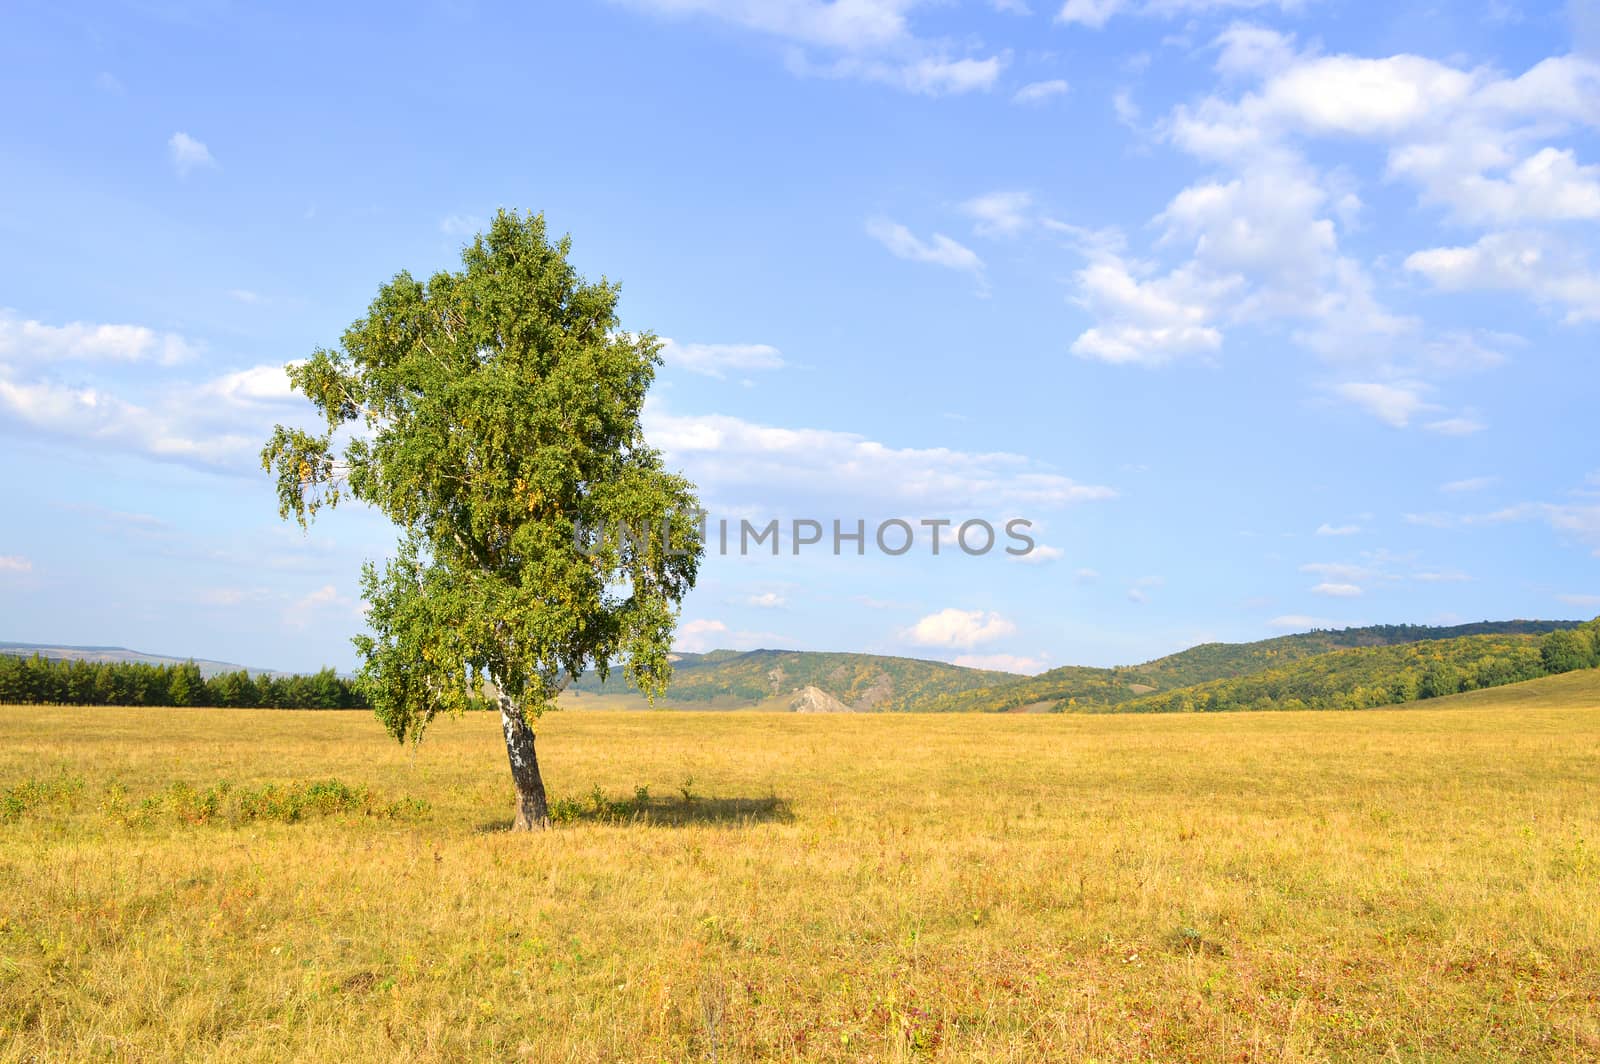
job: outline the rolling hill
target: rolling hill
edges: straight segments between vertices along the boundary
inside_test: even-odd
[[[688,708],[743,708],[786,696],[810,686],[858,711],[906,711],[942,693],[985,687],[1022,679],[1014,674],[972,669],[935,661],[863,654],[760,650],[741,652],[721,650],[702,654],[675,654],[673,679],[664,705]],[[639,695],[616,668],[604,683],[589,672],[572,689],[581,694]]]
[[[1007,711],[1025,708],[1102,709],[1201,684],[1242,677],[1343,650],[1380,647],[1480,636],[1502,636],[1534,639],[1550,632],[1575,627],[1582,622],[1513,620],[1442,627],[1411,625],[1383,625],[1337,630],[1317,630],[1242,644],[1208,643],[1138,665],[1104,669],[1068,666],[1025,678],[1013,678],[999,684],[939,695],[914,708],[930,711]]]

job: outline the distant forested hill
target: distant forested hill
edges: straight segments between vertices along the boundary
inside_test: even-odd
[[[811,685],[860,711],[900,711],[914,708],[935,695],[1021,679],[1013,674],[965,668],[941,662],[867,654],[757,650],[745,652],[727,651],[677,655],[668,695],[669,703],[715,705],[747,704],[785,695]],[[577,691],[595,693],[637,693],[616,668],[604,684],[591,671],[574,685]]]
[[[1111,708],[1126,712],[1207,712],[1258,709],[1362,709],[1451,695],[1600,666],[1600,620],[1571,628],[1566,627],[1539,635],[1514,633],[1477,635],[1341,649],[1234,677],[1214,680],[1125,701]]]
[[[1049,703],[1051,708],[1071,710],[1114,707],[1163,692],[1289,666],[1293,663],[1343,649],[1380,647],[1485,635],[1533,637],[1578,626],[1578,621],[1513,620],[1442,627],[1411,625],[1382,625],[1336,630],[1317,630],[1243,644],[1208,643],[1139,665],[1105,669],[1070,666],[1051,670],[1034,677],[1010,678],[998,684],[936,696],[911,708],[933,711],[1004,711]]]

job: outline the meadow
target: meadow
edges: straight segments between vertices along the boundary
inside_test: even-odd
[[[437,723],[419,749],[396,746],[368,712],[36,707],[0,708],[0,1060],[784,1060],[1115,1061],[1586,1060],[1600,1059],[1600,685],[1593,670],[1393,711],[1192,715],[805,715],[744,712],[559,712],[540,722],[540,754],[562,823],[537,836],[509,834],[510,788],[497,721],[485,714]]]

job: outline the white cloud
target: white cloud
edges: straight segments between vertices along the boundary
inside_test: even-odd
[[[1377,575],[1371,567],[1365,564],[1320,562],[1304,564],[1300,567],[1301,571],[1315,574],[1324,577],[1328,582],[1339,583],[1346,583],[1373,578]]]
[[[1113,253],[1103,253],[1077,274],[1078,290],[1076,300],[1102,322],[1083,331],[1070,346],[1073,353],[1081,357],[1116,364],[1161,365],[1178,358],[1217,351],[1222,343],[1222,333],[1212,324],[1213,306],[1237,283],[1231,279],[1207,281],[1186,267],[1161,276],[1143,277],[1134,275],[1136,265]]]
[[[1362,533],[1362,528],[1358,525],[1350,524],[1335,526],[1324,522],[1316,530],[1315,534],[1321,536],[1348,536]]]
[[[285,405],[296,401],[282,366],[260,366],[224,374],[198,383],[165,383],[151,390],[151,399],[129,399],[98,387],[66,384],[45,378],[20,379],[0,365],[0,421],[11,420],[42,437],[215,471],[242,472],[255,469],[258,450]]]
[[[1434,408],[1422,399],[1420,394],[1425,386],[1417,382],[1346,382],[1335,387],[1336,394],[1360,407],[1395,428],[1406,428],[1417,414]]]
[[[952,57],[944,44],[917,36],[907,17],[919,0],[645,0],[622,0],[624,4],[666,16],[712,18],[778,39],[789,45],[788,67],[801,75],[856,79],[892,85],[913,92],[936,96],[991,88],[1005,62],[1004,56]],[[807,49],[834,57],[830,62],[814,62]]]
[[[1113,498],[1116,493],[1108,487],[1082,484],[1043,468],[1023,456],[1002,452],[969,452],[943,448],[898,448],[857,434],[825,429],[773,427],[725,415],[675,416],[653,401],[645,409],[645,430],[651,445],[664,450],[673,463],[683,466],[706,493],[759,496],[773,503],[772,495],[801,493],[833,502],[849,498],[872,504],[924,507],[927,514],[964,508],[1054,507]]]
[[[20,383],[0,378],[0,415],[7,415],[39,433],[63,439],[139,454],[148,457],[210,468],[238,467],[243,457],[257,449],[265,435],[245,434],[218,426],[202,426],[197,418],[176,403],[163,410],[130,403],[93,388],[79,388],[46,382]]]
[[[1037,105],[1067,94],[1070,90],[1070,84],[1064,79],[1051,79],[1025,84],[1012,95],[1012,102],[1020,104]]]
[[[170,365],[187,360],[198,352],[199,348],[176,333],[156,331],[144,326],[74,322],[56,326],[29,319],[22,319],[12,310],[0,309],[0,361],[42,363],[68,361],[149,362]]]
[[[775,592],[765,592],[751,595],[745,598],[745,604],[758,608],[771,609],[782,608],[787,605],[787,598]]]
[[[1031,657],[1008,654],[988,654],[986,655],[961,655],[953,658],[953,664],[967,668],[1015,673],[1026,675],[1035,675],[1049,668],[1047,661],[1040,657]]]
[[[1005,64],[1004,57],[994,56],[983,59],[964,58],[960,59],[924,58],[900,68],[891,77],[880,79],[900,84],[909,91],[930,96],[963,94],[968,92],[986,90],[993,86]]]
[[[197,169],[217,169],[217,164],[206,145],[182,131],[173,134],[167,141],[171,160],[179,177],[184,179]]]
[[[943,234],[935,233],[929,241],[920,240],[904,225],[879,217],[867,221],[866,232],[898,258],[970,273],[981,280],[984,268],[983,262],[975,252]]]
[[[1595,557],[1600,557],[1600,504],[1570,503],[1522,503],[1490,513],[1460,518],[1461,522],[1470,525],[1486,525],[1537,520],[1545,522],[1558,535],[1591,548]]]
[[[975,220],[974,229],[981,235],[995,237],[1016,235],[1031,224],[1029,210],[1032,205],[1032,195],[1021,191],[998,191],[966,201],[961,207],[962,211]]]
[[[361,613],[360,604],[350,597],[341,594],[333,584],[327,584],[292,601],[283,609],[283,624],[292,629],[304,629],[320,614],[331,611]]]
[[[1471,435],[1484,430],[1487,426],[1476,418],[1461,416],[1428,422],[1423,426],[1429,431],[1448,436],[1462,436]]]
[[[1284,34],[1257,26],[1233,25],[1213,40],[1224,85],[1215,94],[1175,108],[1159,131],[1170,143],[1222,171],[1181,191],[1157,218],[1159,249],[1182,248],[1189,256],[1163,275],[1157,266],[1129,272],[1141,279],[1182,275],[1199,287],[1233,277],[1237,290],[1207,307],[1204,329],[1295,322],[1291,338],[1325,360],[1344,366],[1330,390],[1392,425],[1461,436],[1484,428],[1472,411],[1446,416],[1430,398],[1440,377],[1500,365],[1504,345],[1518,340],[1459,333],[1430,336],[1419,319],[1388,310],[1372,272],[1340,247],[1340,232],[1363,223],[1366,211],[1349,170],[1314,166],[1338,142],[1365,141],[1386,152],[1383,177],[1415,187],[1419,203],[1443,206],[1455,221],[1506,227],[1470,244],[1417,251],[1404,264],[1444,290],[1504,289],[1563,311],[1569,323],[1600,318],[1600,279],[1583,240],[1547,228],[1600,218],[1600,167],[1580,158],[1578,134],[1597,123],[1592,101],[1600,96],[1600,63],[1576,56],[1550,58],[1515,77],[1485,67],[1465,68],[1414,55],[1321,55]],[[1156,4],[1074,4],[1078,21],[1092,22],[1118,10],[1152,11]],[[1103,342],[1103,354],[1125,361],[1145,361],[1136,332],[1123,343]]]
[[[693,653],[704,652],[715,648],[719,640],[726,642],[730,631],[727,625],[722,621],[710,619],[698,619],[677,625],[674,642],[675,648]]]
[[[301,402],[301,395],[292,389],[285,367],[280,365],[263,365],[225,374],[206,383],[198,389],[198,393],[210,399],[219,400],[240,406]]]
[[[1013,634],[1016,629],[1013,623],[997,613],[980,610],[965,610],[947,608],[922,618],[904,633],[904,637],[916,645],[966,649]]]
[[[1424,583],[1453,583],[1470,582],[1472,578],[1467,573],[1456,570],[1440,570],[1436,571],[1420,571],[1412,574],[1411,579]]]
[[[32,571],[33,565],[30,559],[17,555],[0,555],[0,572],[9,572],[26,573]]]
[[[1130,91],[1125,88],[1116,91],[1112,97],[1112,104],[1113,110],[1119,122],[1130,128],[1136,128],[1142,116],[1141,108],[1133,99]]]
[[[1323,582],[1311,588],[1312,593],[1333,597],[1360,597],[1363,593],[1362,588],[1358,585],[1347,583]]]
[[[1236,23],[1218,35],[1213,44],[1220,50],[1215,69],[1226,77],[1261,76],[1275,74],[1291,65],[1296,58],[1293,37],[1268,28],[1246,23]]]
[[[697,16],[710,17],[799,43],[849,51],[862,51],[904,42],[910,34],[906,13],[914,4],[914,0],[772,0],[768,2],[749,2],[745,0],[627,0],[630,5],[670,16]]]
[[[1125,6],[1125,0],[1066,0],[1057,16],[1057,21],[1069,24],[1078,24],[1095,28],[1103,26],[1108,20]]]
[[[1568,605],[1586,609],[1600,608],[1600,595],[1590,594],[1560,594],[1556,596],[1558,600]]]
[[[1498,478],[1487,476],[1480,476],[1451,481],[1440,485],[1439,491],[1447,493],[1459,493],[1480,491],[1492,486]]]
[[[1290,12],[1302,6],[1305,0],[1066,0],[1056,17],[1058,22],[1099,29],[1113,17],[1122,14],[1164,18],[1174,18],[1271,7]]]
[[[1038,545],[1026,554],[1008,556],[1010,560],[1018,563],[1035,565],[1044,564],[1058,560],[1064,556],[1063,549],[1047,545]]]
[[[1415,252],[1405,259],[1405,267],[1428,278],[1438,288],[1445,291],[1496,289],[1520,292],[1540,304],[1564,307],[1568,323],[1600,319],[1600,275],[1591,266],[1582,248],[1552,235],[1531,231],[1489,233],[1473,245],[1441,247]]]
[[[780,351],[776,348],[766,344],[722,344],[680,343],[669,338],[662,338],[661,356],[667,366],[719,379],[729,372],[747,372],[782,368],[785,364]]]

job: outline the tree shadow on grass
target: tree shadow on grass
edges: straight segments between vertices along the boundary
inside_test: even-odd
[[[754,798],[740,797],[639,798],[614,801],[595,795],[585,799],[557,799],[550,803],[553,827],[582,824],[676,828],[699,825],[737,827],[768,823],[791,823],[794,817],[787,800],[776,796]],[[512,822],[509,818],[480,824],[477,831],[487,833],[511,830]]]

